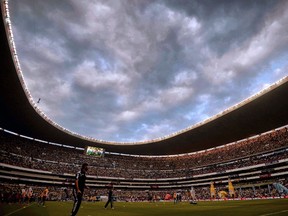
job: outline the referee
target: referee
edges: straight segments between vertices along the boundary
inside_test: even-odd
[[[73,189],[74,203],[72,211],[71,216],[76,216],[77,213],[81,204],[82,199],[85,186],[86,177],[86,173],[88,169],[88,164],[86,163],[84,163],[81,168],[81,171],[80,171],[76,174],[75,185]]]

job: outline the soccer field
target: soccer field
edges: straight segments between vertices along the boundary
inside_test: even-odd
[[[185,216],[189,215],[210,216],[222,215],[243,216],[267,216],[271,215],[276,216],[281,216],[288,215],[288,199],[276,199],[274,200],[261,200],[239,201],[204,202],[198,202],[198,205],[193,205],[186,202],[179,203],[174,205],[173,202],[165,202],[149,203],[145,202],[141,203],[134,203],[116,202],[114,203],[115,209],[104,209],[104,202],[99,202],[93,203],[83,202],[77,216],[98,216],[102,215],[113,216],[142,216],[140,215],[151,216],[161,215],[170,216],[170,215],[177,216]],[[23,215],[32,216],[69,216],[72,208],[73,202],[47,202],[45,207],[39,206],[35,203],[28,206],[22,206],[18,204],[8,205],[10,204],[0,204],[0,215],[7,216],[25,216]]]

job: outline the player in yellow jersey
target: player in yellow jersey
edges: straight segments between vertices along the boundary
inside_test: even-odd
[[[174,204],[178,203],[177,202],[177,193],[175,192],[174,191],[173,196]]]
[[[42,204],[44,208],[45,206],[46,208],[45,203],[45,202],[48,196],[49,191],[47,187],[46,187],[41,194],[41,199],[39,204]]]

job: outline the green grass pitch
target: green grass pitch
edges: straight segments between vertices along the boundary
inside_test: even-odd
[[[83,202],[77,216],[98,216],[102,215],[113,216],[156,216],[160,215],[169,216],[185,216],[189,215],[206,216],[231,216],[257,216],[288,216],[288,199],[275,199],[273,200],[260,200],[238,201],[200,202],[196,205],[189,204],[188,202],[182,202],[174,205],[173,202],[163,202],[149,203],[145,202],[136,203],[114,202],[115,209],[109,209],[111,208],[104,209],[104,202],[99,202],[93,203]],[[0,204],[0,215],[3,216],[56,216],[69,216],[72,208],[73,202],[47,202],[45,208],[34,203],[30,205],[23,206],[18,204]]]

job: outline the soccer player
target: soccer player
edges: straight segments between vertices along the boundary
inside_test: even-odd
[[[174,204],[178,203],[177,202],[177,193],[175,192],[174,191],[173,196]]]
[[[82,199],[84,191],[86,178],[86,173],[88,170],[88,165],[89,164],[86,163],[82,164],[81,171],[79,171],[76,175],[75,184],[73,189],[74,203],[72,211],[71,216],[76,216],[77,213],[81,204]]]
[[[197,204],[196,199],[195,190],[193,186],[191,186],[191,190],[188,190],[188,197],[190,201],[190,204]]]
[[[29,187],[27,196],[28,198],[28,204],[29,204],[31,199],[33,195],[33,191],[31,187]]]
[[[110,202],[111,209],[114,209],[113,204],[113,193],[112,186],[109,190],[108,195],[108,199],[105,205],[105,210]]]
[[[64,201],[68,201],[69,199],[69,193],[67,188],[64,188],[64,195],[63,199]]]
[[[43,207],[47,207],[45,205],[45,202],[47,198],[49,191],[47,187],[46,187],[42,193],[42,203]]]
[[[24,187],[21,191],[22,203],[23,204],[24,204],[26,199],[27,193],[26,189]]]
[[[152,202],[153,197],[151,193],[149,191],[148,194],[148,201],[151,202]]]

